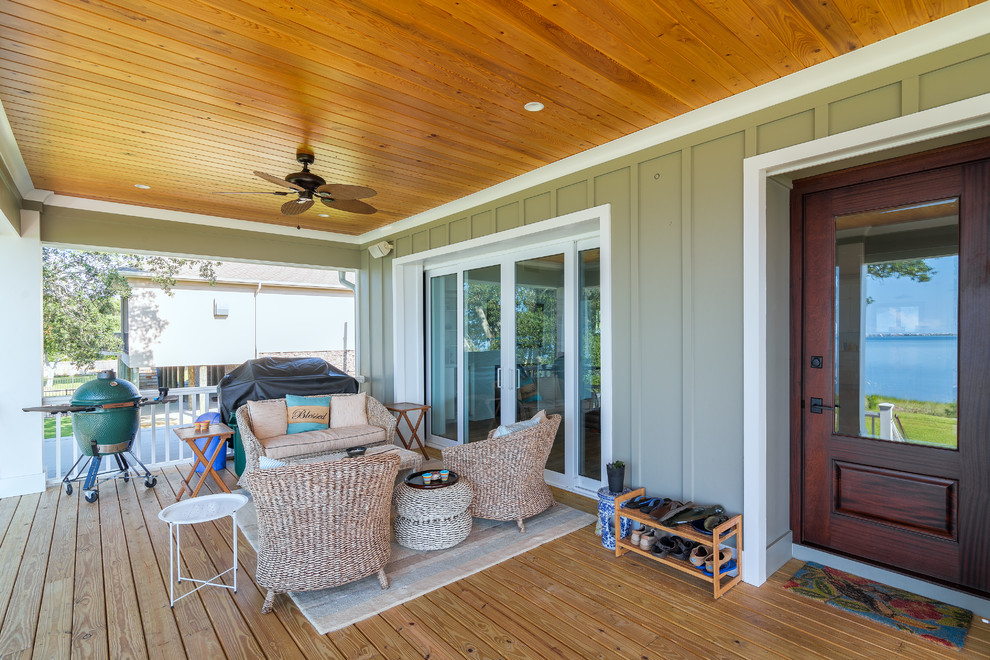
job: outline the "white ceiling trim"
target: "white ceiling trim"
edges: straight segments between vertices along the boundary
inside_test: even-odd
[[[357,245],[362,242],[361,237],[357,236],[275,225],[202,214],[198,214],[68,196],[53,194],[49,191],[40,191],[34,190],[30,198],[50,206],[178,222],[190,224],[296,237],[303,237],[315,240]]]
[[[586,151],[541,167],[473,194],[366,233],[360,237],[365,242],[376,241],[447,216],[455,215],[581,170],[596,166],[687,135],[802,96],[990,33],[990,1],[951,15],[737,94]]]

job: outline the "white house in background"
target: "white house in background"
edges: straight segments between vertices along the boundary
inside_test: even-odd
[[[239,364],[249,359],[273,355],[309,355],[322,357],[342,370],[354,373],[354,285],[337,271],[256,264],[225,262],[216,267],[217,282],[212,286],[191,268],[180,273],[170,296],[153,282],[149,273],[138,271],[124,271],[133,293],[122,305],[122,329],[125,344],[120,367],[148,374],[150,369],[204,367]],[[223,371],[210,370],[209,382],[196,382],[200,385],[214,384]],[[131,376],[137,381],[137,372],[131,371]]]

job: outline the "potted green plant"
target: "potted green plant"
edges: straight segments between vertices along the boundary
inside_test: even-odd
[[[625,465],[622,460],[606,464],[609,491],[614,492],[621,492],[623,488]]]

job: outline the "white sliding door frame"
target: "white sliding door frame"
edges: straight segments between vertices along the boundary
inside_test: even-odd
[[[602,407],[602,465],[611,459],[612,346],[610,206],[604,205],[499,233],[395,259],[392,264],[393,298],[394,396],[398,401],[426,402],[429,373],[426,344],[430,337],[428,308],[430,291],[426,277],[458,273],[458,415],[460,424],[466,412],[461,380],[464,372],[463,343],[463,271],[502,263],[503,279],[509,277],[509,290],[514,292],[514,262],[562,252],[565,256],[565,290],[564,311],[565,371],[572,375],[570,384],[565,378],[565,435],[567,439],[566,474],[547,472],[548,480],[563,488],[586,491],[596,489],[598,484],[578,474],[576,448],[577,378],[577,253],[596,246],[601,253],[602,375],[601,403]],[[514,296],[503,296],[501,325],[503,329],[502,364],[515,364],[515,344],[506,340],[505,329],[515,330]],[[514,368],[510,373],[503,372],[503,421],[514,415],[516,376]],[[454,442],[427,434],[428,444],[447,447]]]

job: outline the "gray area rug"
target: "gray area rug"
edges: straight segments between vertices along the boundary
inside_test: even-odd
[[[397,545],[393,539],[390,560],[386,567],[391,588],[382,591],[375,575],[335,588],[310,592],[294,592],[289,595],[320,635],[340,629],[492,566],[595,522],[596,516],[560,504],[525,521],[526,533],[520,533],[514,521],[498,522],[474,518],[471,533],[465,541],[450,549],[434,551],[415,551]],[[257,516],[252,501],[237,513],[237,525],[254,548],[258,547]]]

